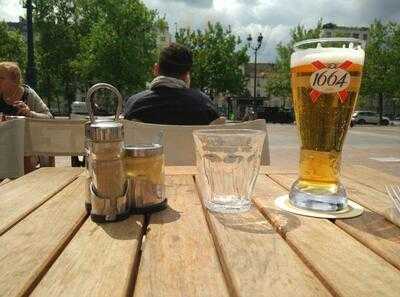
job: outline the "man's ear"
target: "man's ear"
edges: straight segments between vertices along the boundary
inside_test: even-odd
[[[180,76],[180,79],[184,81],[188,84],[189,87],[190,83],[190,79],[191,81],[190,76],[190,71],[189,71],[185,73]]]
[[[159,64],[157,63],[155,63],[153,67],[153,75],[156,77],[160,75],[160,71]]]

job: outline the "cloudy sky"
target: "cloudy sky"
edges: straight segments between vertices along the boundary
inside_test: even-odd
[[[160,14],[165,16],[170,25],[170,32],[174,33],[176,27],[202,28],[209,21],[214,22],[218,21],[226,25],[230,25],[234,33],[245,39],[250,32],[254,36],[263,33],[264,40],[261,52],[261,60],[265,62],[275,60],[275,47],[278,42],[288,40],[290,29],[300,23],[310,28],[315,25],[320,17],[325,21],[347,26],[367,26],[375,19],[400,21],[400,0],[276,0],[142,0],[149,7],[158,10]],[[18,16],[24,13],[19,0],[0,0],[0,20],[18,20]]]

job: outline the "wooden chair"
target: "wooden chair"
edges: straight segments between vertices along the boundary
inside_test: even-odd
[[[36,119],[31,118],[26,119],[25,130],[25,155],[28,156],[40,155],[49,156],[78,156],[84,154],[84,143],[85,139],[84,124],[87,120],[73,119]]]
[[[238,123],[229,123],[221,125],[190,126],[174,125],[166,125],[150,124],[125,120],[123,120],[126,145],[131,145],[143,143],[151,143],[157,138],[161,130],[164,132],[164,150],[166,165],[181,166],[188,166],[196,164],[193,138],[192,133],[194,130],[201,129],[251,129],[267,131],[265,120],[261,119]],[[270,159],[268,138],[267,134],[264,144],[262,155],[261,165],[266,165],[270,164]]]

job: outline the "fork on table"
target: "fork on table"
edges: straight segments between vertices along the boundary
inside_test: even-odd
[[[399,214],[400,214],[400,186],[398,185],[387,185],[385,186],[387,193],[393,202],[393,203]]]

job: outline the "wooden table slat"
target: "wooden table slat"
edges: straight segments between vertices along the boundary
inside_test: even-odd
[[[392,202],[387,194],[369,187],[358,182],[352,179],[347,178],[343,176],[342,181],[345,187],[349,198],[354,201],[373,211],[382,215],[384,215],[385,211],[392,206]]]
[[[400,229],[384,219],[381,214],[391,205],[384,191],[384,184],[396,183],[397,178],[363,166],[344,167],[342,180],[348,191],[349,197],[367,208],[361,217],[350,219],[333,221],[303,217],[280,211],[272,203],[278,195],[286,194],[297,174],[292,168],[262,167],[253,198],[256,206],[246,213],[232,215],[211,213],[202,207],[200,196],[205,195],[202,186],[197,187],[192,176],[198,173],[194,166],[166,167],[169,209],[150,216],[150,223],[143,238],[144,216],[132,216],[126,221],[109,224],[96,224],[88,220],[83,206],[86,180],[80,168],[44,168],[1,186],[0,199],[0,296],[130,296],[175,296],[230,296],[234,297],[261,296],[398,296],[400,291]]]
[[[206,296],[229,296],[228,291],[218,258],[203,212],[202,208],[192,176],[182,175],[175,176],[166,178],[166,194],[170,208],[162,212],[151,215],[148,231],[143,245],[143,249],[134,296],[174,297],[179,296]]]
[[[353,165],[349,166],[344,166],[342,172],[343,176],[344,176],[366,186],[386,194],[385,185],[394,184],[400,184],[400,178],[362,165]]]
[[[126,220],[120,222],[105,224],[97,224],[88,219],[35,289],[30,296],[86,297],[105,296],[111,296],[115,297],[130,296],[134,283],[134,272],[138,263],[138,253],[142,237],[144,220],[144,216],[132,216]]]
[[[49,199],[76,178],[82,172],[82,168],[42,168],[20,178],[1,186],[0,199],[0,236],[16,223]],[[48,172],[52,174],[46,174]]]
[[[253,206],[250,211],[238,214],[220,214],[206,211],[206,216],[214,236],[219,256],[225,272],[230,280],[234,296],[261,296],[289,296],[296,292],[296,296],[332,296],[329,292],[310,270],[293,251],[285,241],[257,209]],[[206,194],[200,180],[196,179],[201,196],[205,198]]]
[[[394,266],[400,269],[400,228],[388,221],[382,216],[369,210],[365,209],[363,214],[359,217],[345,220],[336,220],[335,224],[354,237]]]
[[[297,216],[279,211],[274,204],[274,199],[288,191],[269,178],[262,175],[258,178],[254,198],[256,204],[270,219],[296,251],[321,279],[339,296],[397,296],[400,291],[400,272],[393,266],[328,220]]]
[[[192,175],[197,174],[197,167],[195,166],[166,166],[165,169],[165,175]]]
[[[337,225],[366,246],[385,259],[394,266],[400,269],[400,228],[385,219],[381,214],[365,209],[363,214],[359,217],[351,219],[340,220],[336,220],[335,223]],[[380,205],[385,205],[387,197],[382,193],[360,184],[356,181],[352,179],[344,178],[345,186],[348,192],[349,198],[367,207],[370,206],[375,209],[383,211],[385,207],[379,208]],[[273,175],[271,176],[287,188],[298,178],[294,175]],[[356,177],[356,173],[352,176]]]
[[[59,254],[65,246],[66,242],[71,239],[74,234],[87,217],[84,207],[84,199],[82,189],[87,179],[80,177],[69,185],[47,202],[45,207],[41,207],[0,237],[0,296],[21,296],[31,289]],[[32,195],[35,194],[33,190]]]

